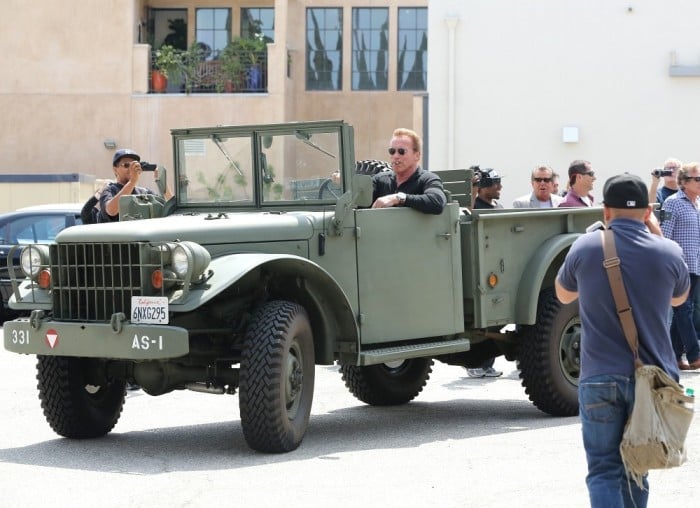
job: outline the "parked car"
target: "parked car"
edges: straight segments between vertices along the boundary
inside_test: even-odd
[[[0,324],[18,314],[7,307],[7,303],[12,291],[8,263],[9,250],[16,245],[23,245],[35,243],[53,243],[57,234],[64,229],[74,225],[81,224],[80,213],[83,204],[57,204],[55,205],[41,205],[23,208],[16,211],[0,214]],[[15,249],[14,260],[14,266],[18,266],[19,254],[19,249]]]

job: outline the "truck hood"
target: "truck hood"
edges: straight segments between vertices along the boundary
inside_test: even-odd
[[[234,241],[243,243],[273,241],[308,240],[313,236],[312,219],[305,214],[294,213],[246,212],[234,213],[199,213],[195,215],[173,215],[161,218],[77,226],[63,230],[56,238],[57,243],[72,243],[76,242],[99,243],[190,240],[204,245],[223,241],[230,242]]]

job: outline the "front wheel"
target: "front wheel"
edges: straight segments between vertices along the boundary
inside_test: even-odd
[[[361,401],[371,405],[398,405],[407,403],[416,397],[422,390],[430,376],[432,370],[433,360],[429,358],[418,358],[376,365],[366,366],[358,366],[346,364],[341,365],[340,373],[347,387],[354,396]]]
[[[256,311],[247,330],[242,351],[240,371],[239,400],[241,420],[244,436],[249,446],[258,451],[273,453],[284,453],[295,449],[300,445],[308,425],[313,396],[315,368],[314,346],[310,322],[304,309],[299,305],[286,301],[273,301],[265,304]]]
[[[577,301],[563,306],[551,288],[540,292],[536,325],[528,327],[524,330],[519,359],[520,377],[530,400],[541,410],[554,416],[574,416],[578,414],[578,382],[580,371],[580,346],[581,326]]]
[[[100,437],[111,431],[120,417],[125,398],[125,380],[106,380],[99,382],[91,380],[90,368],[99,368],[89,359],[39,355],[37,365],[37,375],[39,396],[45,417],[53,430],[61,436],[79,439]]]

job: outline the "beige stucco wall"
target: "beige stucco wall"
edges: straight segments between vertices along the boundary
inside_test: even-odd
[[[233,32],[237,34],[240,24],[240,7],[274,6],[276,13],[276,43],[269,45],[269,92],[261,94],[148,94],[150,46],[138,42],[139,25],[145,23],[147,3],[142,0],[121,0],[42,2],[5,0],[0,18],[0,40],[3,44],[3,77],[0,81],[0,107],[5,121],[0,124],[0,173],[76,172],[107,178],[112,176],[111,159],[114,149],[104,147],[104,140],[115,140],[118,148],[130,147],[150,161],[173,167],[169,129],[222,124],[256,123],[343,118],[355,126],[358,158],[383,158],[391,131],[398,126],[414,127],[413,92],[395,92],[396,52],[396,6],[426,6],[427,0],[380,1],[282,0],[223,1],[217,0],[150,0],[147,6],[172,8],[189,7],[190,41],[194,34],[194,7],[233,7]],[[352,92],[350,84],[352,7],[381,7],[390,6],[390,90],[385,92]],[[344,89],[339,92],[305,92],[305,16],[307,7],[339,7],[344,7]],[[288,55],[292,77],[287,77]]]
[[[0,213],[9,212],[21,208],[42,205],[49,203],[58,204],[68,203],[77,204],[83,203],[94,193],[97,182],[94,177],[87,175],[81,175],[80,181],[62,182],[0,182]]]
[[[601,197],[604,178],[625,171],[641,174],[648,182],[650,170],[672,155],[687,161],[700,159],[698,119],[700,111],[700,77],[669,77],[670,54],[674,51],[681,66],[700,65],[700,39],[697,34],[697,21],[700,17],[700,3],[680,0],[655,1],[587,0],[542,0],[523,2],[508,0],[430,0],[429,17],[430,49],[429,72],[430,116],[430,169],[447,168],[452,153],[455,167],[467,167],[474,163],[496,168],[505,175],[503,194],[507,206],[516,197],[530,191],[529,172],[537,163],[547,163],[564,174],[570,161],[579,158],[590,160],[599,177],[594,189],[595,198]],[[562,143],[563,126],[579,127],[579,143]],[[456,20],[454,61],[449,61],[449,18]],[[450,65],[454,72],[454,100],[450,99]],[[454,140],[450,139],[449,125],[454,121]]]

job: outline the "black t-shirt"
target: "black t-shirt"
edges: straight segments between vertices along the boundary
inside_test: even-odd
[[[123,189],[124,185],[116,182],[112,182],[107,185],[100,196],[100,209],[98,217],[98,222],[114,222],[119,220],[119,215],[114,216],[108,215],[106,211],[106,204]],[[131,194],[133,195],[138,194],[155,194],[154,192],[143,187],[135,187]]]
[[[501,204],[494,200],[492,205],[484,200],[477,196],[474,201],[473,209],[491,209],[504,208]]]
[[[397,186],[395,171],[388,171],[379,173],[373,176],[374,189],[373,196],[373,202],[380,197],[401,192],[406,194],[405,206],[430,214],[440,214],[444,208],[447,201],[440,178],[433,173],[423,170],[419,166],[408,180]]]

